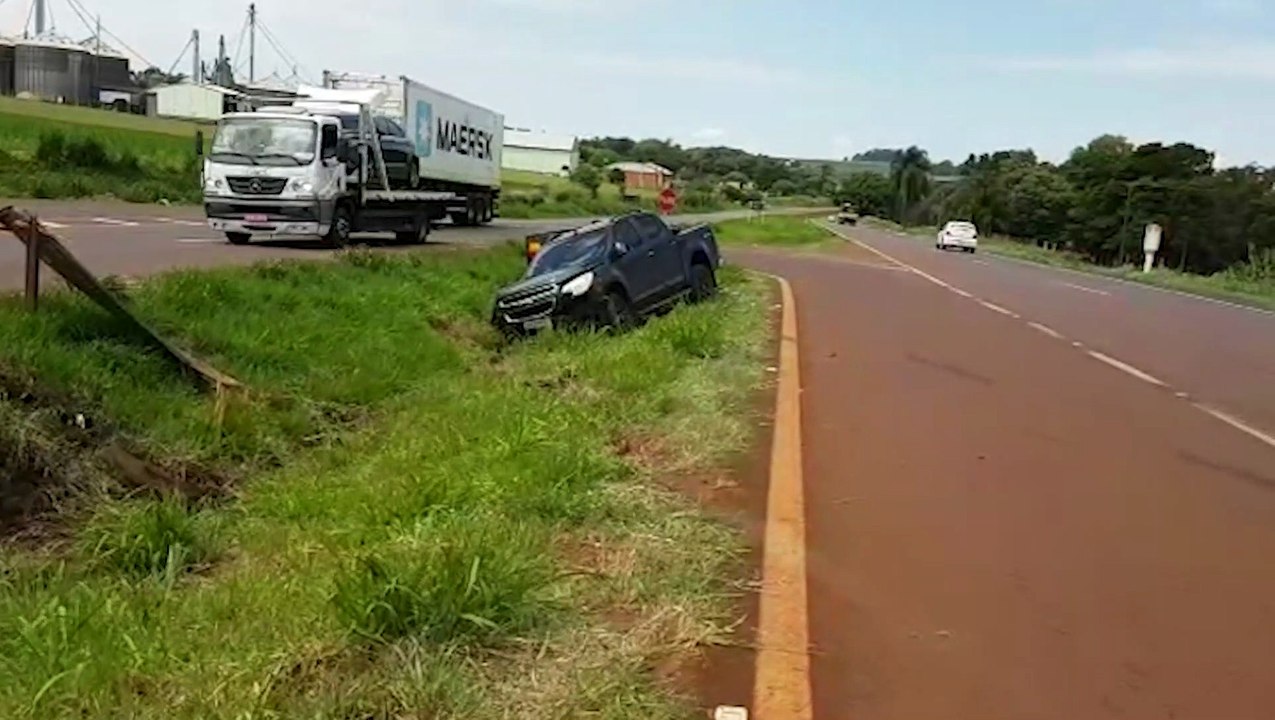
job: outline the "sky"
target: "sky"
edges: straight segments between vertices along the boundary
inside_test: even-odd
[[[422,0],[258,0],[261,23],[313,80],[325,69],[404,75],[504,113],[507,124],[560,133],[669,138],[688,145],[727,145],[784,157],[839,158],[875,147],[922,146],[935,158],[963,160],[969,153],[1028,147],[1056,162],[1101,133],[1122,134],[1137,142],[1191,142],[1217,152],[1220,165],[1275,164],[1275,0],[894,0],[890,2],[815,0]],[[151,0],[76,0],[130,47],[165,70],[177,60],[194,27],[204,35],[204,57],[215,55],[216,36],[225,33],[233,58],[248,3],[173,0],[159,13]],[[0,33],[19,34],[29,11],[30,0],[0,0]],[[58,31],[79,38],[89,35],[66,0],[48,0]],[[257,74],[290,74],[289,64],[259,36]]]

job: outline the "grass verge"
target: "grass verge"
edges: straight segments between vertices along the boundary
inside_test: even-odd
[[[714,223],[714,231],[720,243],[730,245],[822,251],[840,247],[846,243],[805,215],[765,215],[760,217],[736,219]]]
[[[1261,308],[1275,310],[1275,272],[1266,266],[1275,264],[1268,260],[1255,267],[1231,269],[1207,276],[1181,272],[1161,267],[1146,273],[1134,266],[1106,267],[1092,264],[1079,255],[1063,250],[1053,250],[1010,238],[996,236],[980,237],[979,250],[996,255],[1045,266],[1066,269],[1169,289]],[[908,236],[932,241],[938,230],[932,227],[903,227],[891,222],[871,219],[874,226]]]
[[[0,425],[0,443],[26,447],[28,481],[53,482],[61,460],[99,469],[92,451],[108,437],[131,443],[157,462],[217,468],[238,478],[231,501],[192,503],[119,493],[90,483],[92,501],[67,504],[67,543],[4,546],[0,558],[0,717],[269,718],[430,717],[686,717],[689,707],[664,674],[695,648],[725,634],[732,602],[730,576],[743,546],[734,529],[707,516],[663,480],[674,473],[714,472],[749,440],[748,398],[758,382],[767,339],[766,294],[760,281],[726,268],[720,300],[681,309],[625,336],[553,335],[503,348],[485,324],[491,291],[521,270],[516,247],[481,253],[385,255],[351,251],[334,263],[278,264],[156,277],[132,292],[131,306],[251,385],[254,394],[216,423],[211,403],[153,358],[119,339],[91,307],[70,296],[50,295],[39,316],[23,314],[13,299],[0,300],[0,363],[12,391],[0,394],[0,411],[25,425]],[[54,462],[37,436],[69,451]]]

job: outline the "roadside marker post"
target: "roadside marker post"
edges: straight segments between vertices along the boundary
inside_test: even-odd
[[[1144,258],[1144,264],[1143,273],[1149,273],[1154,265],[1155,257],[1160,248],[1162,235],[1163,231],[1161,226],[1155,223],[1151,223],[1146,226],[1144,233],[1144,239],[1143,243],[1145,260]]]

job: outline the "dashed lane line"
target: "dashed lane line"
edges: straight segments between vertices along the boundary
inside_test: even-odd
[[[1047,326],[1033,321],[1028,321],[1028,326],[1046,335],[1058,340],[1065,340],[1065,338],[1062,334]]]
[[[1080,291],[1102,296],[1110,296],[1111,293],[1101,290],[1096,289],[1073,283],[1063,282],[1058,282],[1059,285]]]
[[[107,217],[96,217],[91,220],[96,223],[124,227],[138,227],[140,223],[132,221],[121,220]]]
[[[1000,314],[1017,319],[1021,317],[1021,316],[1014,312],[990,302],[982,300],[977,300],[978,303],[987,309]]]
[[[897,259],[888,254],[834,228],[828,227],[831,232],[889,261],[909,270],[932,283],[963,297],[974,300],[987,309],[1018,319],[1023,319],[1017,313],[984,300]],[[1275,448],[1275,437],[1246,423],[1242,420],[1208,405],[1193,401],[1188,393],[1173,389],[1176,398],[1189,402],[1192,406],[1217,420],[1270,446]],[[1141,381],[1159,387],[1170,389],[1167,383],[1129,364],[1098,351],[1086,348],[1083,342],[1076,340],[1071,342],[1072,347],[1083,351],[1090,357]],[[1025,321],[1026,325],[1052,338],[1065,341],[1065,336],[1049,327],[1032,321]],[[1248,307],[1174,291],[1166,290],[1168,292],[1247,309],[1254,309]],[[1107,292],[1068,283],[1062,283],[1075,288],[1103,295],[1111,295]],[[1145,285],[1149,289],[1164,290]]]
[[[1128,364],[1097,351],[1088,349],[1087,354],[1091,357],[1101,362],[1119,370],[1131,376],[1148,383],[1162,387],[1166,386],[1163,381]]]

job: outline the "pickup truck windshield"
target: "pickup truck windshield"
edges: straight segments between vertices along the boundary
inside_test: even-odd
[[[600,260],[605,252],[608,233],[605,228],[586,232],[566,240],[550,244],[537,255],[528,269],[527,278],[559,270],[575,267],[583,268]]]
[[[231,164],[266,165],[306,165],[314,160],[317,142],[317,127],[312,121],[275,118],[228,118],[219,123],[210,151],[210,160]]]

